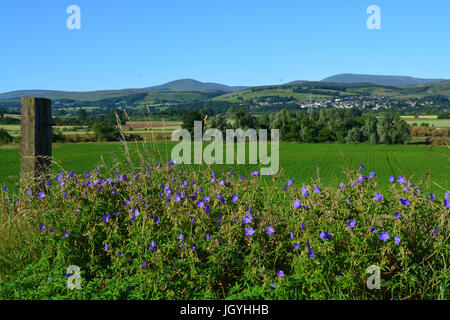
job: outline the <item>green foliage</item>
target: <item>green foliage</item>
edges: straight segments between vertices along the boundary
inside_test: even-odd
[[[13,138],[4,128],[0,128],[0,143],[8,144],[9,143],[13,142]]]
[[[381,201],[376,201],[373,196],[379,192],[378,179],[374,173],[368,174],[360,170],[348,171],[346,182],[338,188],[324,188],[318,180],[304,186],[295,184],[284,189],[267,182],[285,177],[250,176],[243,179],[225,174],[215,178],[228,181],[225,185],[211,182],[211,172],[207,170],[187,172],[170,162],[165,165],[147,163],[142,169],[108,179],[98,170],[82,175],[62,173],[55,177],[40,197],[38,191],[25,195],[17,203],[10,199],[8,191],[0,192],[0,243],[0,267],[4,273],[0,288],[0,298],[9,299],[320,299],[448,299],[449,262],[448,211],[441,199],[431,199],[420,191],[420,185],[413,183],[405,190],[406,184],[394,183]],[[66,273],[70,264],[81,267],[82,290],[69,290],[66,286]],[[372,265],[381,267],[381,290],[370,290],[366,288],[367,268]],[[389,232],[390,239],[384,242],[379,239],[381,230]],[[244,216],[250,213],[253,221],[244,225]],[[248,226],[256,230],[252,236],[245,235]],[[331,239],[321,238],[322,231],[331,233]],[[350,219],[357,221],[354,229],[347,226]],[[275,229],[271,235],[265,232],[270,225]],[[277,270],[284,270],[284,277],[277,277]],[[402,205],[400,198],[409,200],[409,205]],[[232,201],[233,194],[240,196],[236,202]],[[395,243],[394,236],[400,237],[400,243]],[[299,206],[293,204],[296,199],[300,200]],[[316,254],[311,259],[311,249]],[[397,211],[402,217],[394,217]]]
[[[99,141],[108,141],[117,140],[119,133],[117,128],[111,124],[110,123],[102,122],[97,122],[93,124],[92,128],[96,137]]]

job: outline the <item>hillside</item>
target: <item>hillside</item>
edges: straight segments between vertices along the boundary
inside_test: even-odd
[[[160,85],[147,88],[146,89],[150,90],[163,91],[186,90],[200,91],[211,90],[217,90],[231,92],[241,90],[247,88],[243,86],[231,86],[215,83],[206,82],[202,82],[192,79],[180,79]]]
[[[423,97],[433,95],[440,95],[450,97],[450,80],[419,85],[400,87],[373,84],[369,83],[343,83],[319,82],[297,81],[282,85],[267,86],[255,87],[226,94],[214,98],[213,100],[235,102],[249,100],[256,98],[277,96],[282,97],[292,97],[301,102],[307,102],[310,97],[314,100],[321,100],[332,97],[354,95],[369,95],[388,96],[405,99]]]
[[[154,96],[156,92],[165,92],[169,91],[173,92],[178,91],[195,91],[199,92],[208,91],[216,91],[231,92],[247,88],[243,86],[231,86],[215,83],[205,83],[191,79],[183,79],[156,86],[144,88],[137,88],[114,90],[102,90],[82,92],[68,91],[44,90],[22,90],[9,92],[0,94],[0,100],[10,100],[19,99],[24,96],[44,97],[54,100],[64,99],[82,101],[94,101],[125,96],[138,93],[150,93]],[[166,93],[161,94],[166,95]]]
[[[445,81],[445,79],[429,79],[417,78],[406,76],[398,76],[378,75],[356,74],[347,73],[343,74],[339,74],[328,77],[322,80],[323,82],[344,83],[370,83],[379,85],[396,86],[404,86],[417,85],[436,82]]]

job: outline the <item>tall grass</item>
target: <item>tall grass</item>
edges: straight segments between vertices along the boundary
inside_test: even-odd
[[[9,299],[448,299],[449,265],[449,199],[438,199],[432,194],[424,194],[416,181],[397,179],[380,197],[379,180],[389,177],[379,177],[363,168],[355,169],[348,164],[346,179],[341,185],[328,188],[321,185],[319,170],[309,184],[300,185],[281,174],[273,177],[261,176],[256,172],[238,176],[233,172],[216,174],[210,170],[187,170],[170,161],[164,163],[152,158],[146,141],[135,146],[139,161],[138,166],[126,151],[128,168],[117,164],[112,168],[105,165],[92,171],[79,174],[61,169],[61,173],[50,177],[42,189],[26,188],[18,200],[8,189],[0,192],[0,267],[2,271],[0,298]],[[67,289],[67,268],[74,264],[81,268],[82,289]],[[381,269],[381,289],[367,289],[367,268],[373,264]],[[389,240],[380,240],[382,232],[388,232]],[[129,150],[127,143],[123,138],[124,150]]]

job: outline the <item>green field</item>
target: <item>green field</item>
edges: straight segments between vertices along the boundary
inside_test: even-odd
[[[391,175],[411,177],[412,181],[424,180],[426,189],[441,195],[450,188],[449,183],[449,166],[450,148],[441,146],[431,149],[427,146],[417,145],[402,146],[398,145],[356,145],[334,144],[302,144],[280,143],[280,162],[281,172],[284,176],[282,183],[288,179],[294,179],[295,184],[309,183],[319,175],[322,184],[333,187],[338,185],[341,181],[347,181],[344,171],[347,167],[356,168],[363,162],[367,172],[376,171],[378,176],[387,177]],[[77,173],[82,173],[86,170],[90,171],[97,167],[114,168],[125,168],[127,163],[123,143],[86,143],[70,144],[53,144],[53,155],[57,164],[53,167],[57,173],[62,168],[68,171],[73,170]],[[17,189],[17,184],[19,173],[20,152],[19,148],[0,148],[0,184],[8,185],[11,189]],[[139,162],[138,147],[145,161],[151,157],[158,160],[169,158],[171,148],[175,144],[161,142],[145,145],[141,143],[129,142],[128,146],[132,162],[137,165]],[[251,171],[259,170],[262,165],[213,165],[212,169],[220,172],[234,170],[236,174],[250,175]],[[391,183],[385,179],[379,181],[381,190],[386,190]],[[189,168],[198,168],[198,165],[190,165]]]
[[[420,126],[423,122],[427,124],[431,127],[440,128],[446,128],[450,127],[450,119],[440,119],[420,118],[404,118],[404,120],[409,124],[407,125],[411,125],[415,124]]]

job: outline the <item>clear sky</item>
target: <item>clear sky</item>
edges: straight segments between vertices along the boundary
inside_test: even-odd
[[[192,78],[207,82],[216,82],[232,85],[253,85],[278,84],[296,80],[320,80],[336,73],[357,73],[412,76],[430,78],[450,78],[450,0],[444,0],[288,0],[127,0],[0,0],[0,92],[24,89],[49,89],[77,91],[147,87],[182,78]],[[67,7],[74,4],[81,8],[81,30],[70,30],[66,27]],[[381,30],[369,30],[365,24],[369,15],[365,12],[369,5],[378,5],[381,10]]]

